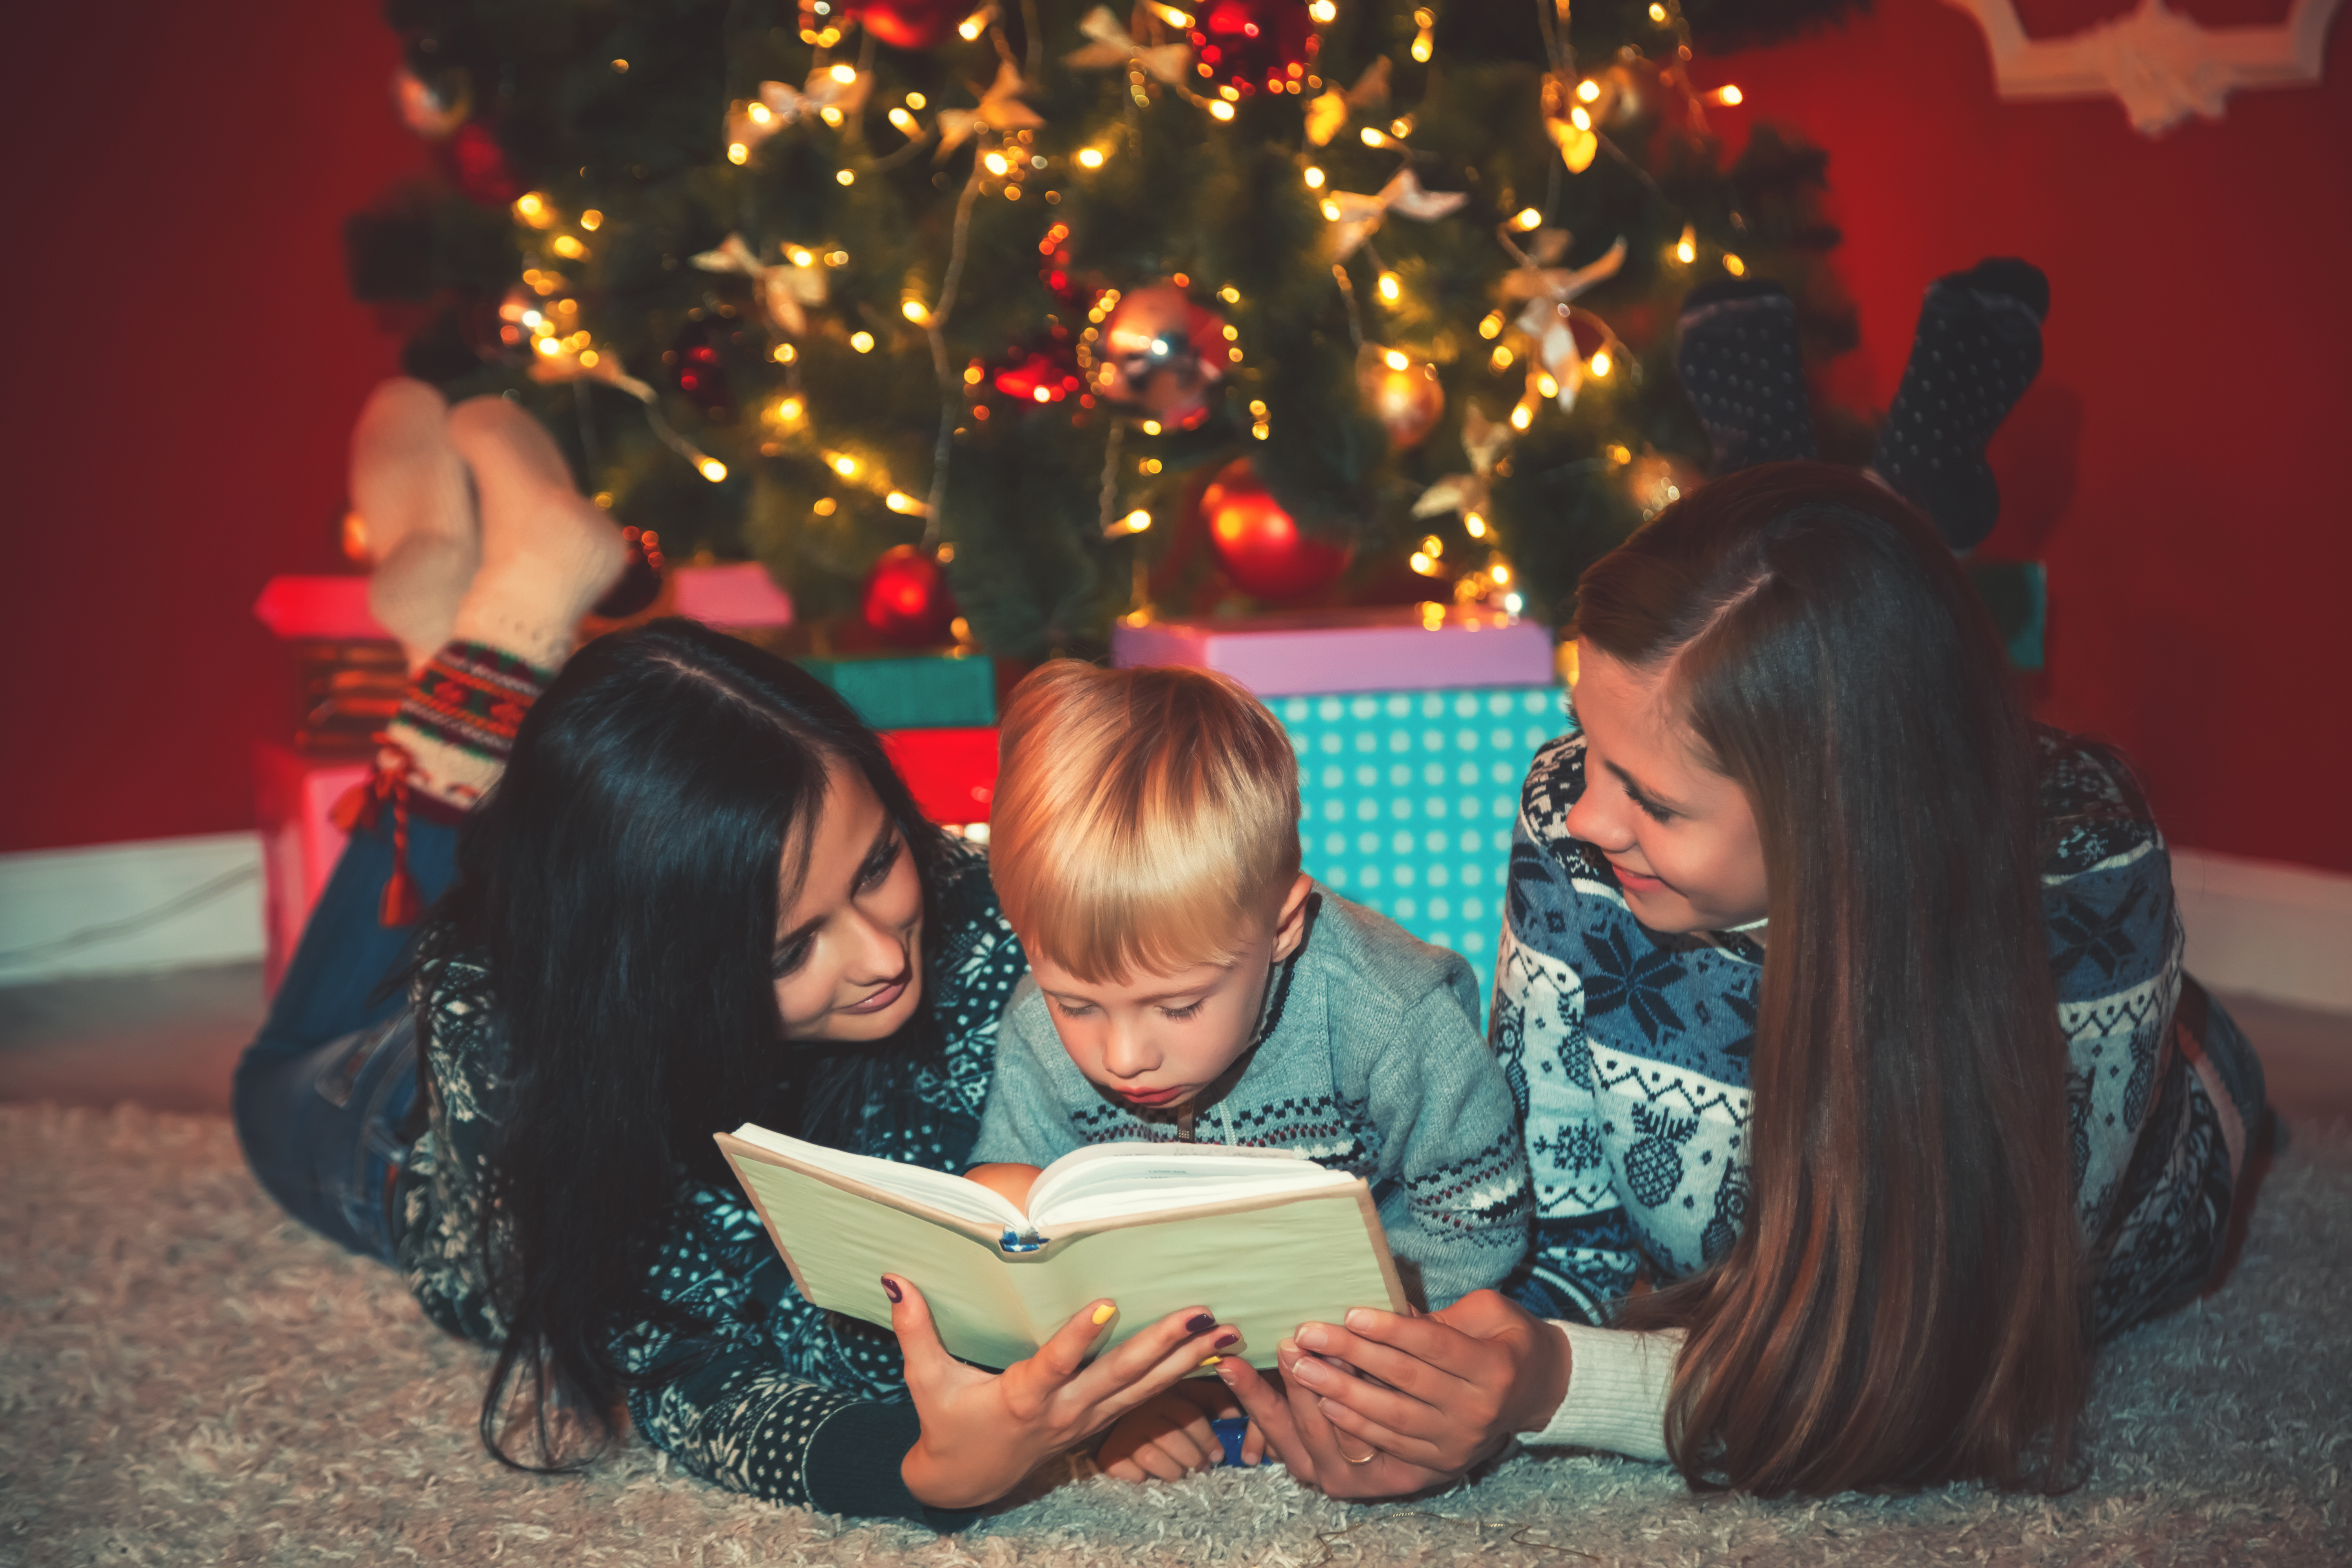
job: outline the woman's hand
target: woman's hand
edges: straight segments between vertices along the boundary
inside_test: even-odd
[[[922,1294],[902,1277],[884,1276],[885,1289],[893,1297],[892,1323],[904,1354],[908,1386],[921,1419],[921,1436],[901,1462],[902,1478],[918,1500],[945,1510],[982,1506],[1011,1489],[1042,1461],[1093,1434],[1171,1386],[1209,1356],[1239,1344],[1238,1332],[1220,1326],[1204,1308],[1173,1312],[1087,1367],[1085,1354],[1115,1313],[1114,1303],[1102,1300],[1078,1312],[1033,1356],[994,1374],[956,1362],[943,1348]]]
[[[1243,1363],[1229,1362],[1218,1368],[1276,1454],[1302,1483],[1346,1499],[1397,1496],[1447,1483],[1496,1451],[1516,1433],[1542,1429],[1565,1399],[1570,1363],[1565,1336],[1491,1290],[1481,1290],[1431,1317],[1408,1317],[1367,1309],[1349,1312],[1347,1328],[1311,1322],[1276,1349],[1289,1393],[1283,1400]]]

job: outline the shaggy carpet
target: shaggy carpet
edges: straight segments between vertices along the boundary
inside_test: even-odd
[[[640,1445],[583,1479],[521,1477],[488,1462],[472,1438],[481,1359],[425,1326],[389,1272],[346,1256],[286,1221],[247,1176],[226,1122],[216,1119],[0,1106],[0,1563],[412,1563],[769,1564],[1402,1564],[1482,1559],[1502,1563],[2317,1563],[2352,1561],[2343,1474],[2352,1459],[2352,1342],[2340,1320],[2352,1293],[2352,1133],[2302,1131],[2265,1185],[2235,1277],[2213,1298],[2126,1338],[2104,1357],[2089,1432],[2092,1474],[2081,1489],[2053,1500],[1956,1488],[1900,1499],[1853,1496],[1800,1505],[1691,1496],[1662,1468],[1598,1457],[1521,1456],[1469,1489],[1409,1505],[1350,1509],[1304,1492],[1278,1472],[1228,1473],[1139,1489],[1099,1479],[1063,1486],[950,1540],[898,1525],[863,1525],[735,1498],[678,1475]]]

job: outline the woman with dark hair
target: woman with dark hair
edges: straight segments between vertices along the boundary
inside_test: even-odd
[[[1393,1495],[1454,1477],[1517,1436],[1672,1460],[1691,1481],[1777,1496],[1975,1479],[2063,1487],[2095,1342],[2192,1297],[2212,1278],[2263,1089],[2259,1062],[2226,1016],[2185,974],[2166,848],[2131,773],[2111,752],[2025,719],[1982,608],[1929,523],[1889,489],[1853,471],[1794,461],[1750,468],[1696,490],[1583,575],[1578,606],[1577,732],[1543,749],[1528,776],[1514,847],[1492,1032],[1520,1105],[1539,1205],[1535,1257],[1509,1296],[1486,1291],[1429,1319],[1359,1311],[1283,1349],[1286,1397],[1234,1362],[1221,1370],[1294,1473],[1338,1495]]]
[[[377,611],[407,643],[416,672],[353,833],[235,1087],[236,1123],[257,1177],[298,1217],[346,1246],[396,1265],[434,1322],[498,1351],[480,1413],[484,1444],[521,1468],[569,1469],[634,1427],[691,1471],[730,1489],[842,1513],[908,1515],[948,1527],[1199,1363],[1216,1328],[1199,1309],[1171,1316],[1082,1369],[1101,1324],[1085,1311],[1030,1361],[989,1375],[947,1358],[916,1298],[900,1308],[907,1355],[889,1331],[820,1312],[802,1299],[711,1138],[748,1120],[840,1148],[954,1171],[965,1161],[992,1070],[997,1017],[1026,963],[998,910],[983,856],[924,821],[875,736],[835,693],[788,662],[688,621],[660,621],[569,650],[574,625],[618,568],[618,534],[577,495],[545,434],[516,405],[485,397],[444,414],[428,388],[392,383],[372,403],[355,446],[403,444],[415,467],[463,458],[481,502],[478,568],[457,541],[412,526],[378,541]],[[419,939],[408,924],[436,896]]]

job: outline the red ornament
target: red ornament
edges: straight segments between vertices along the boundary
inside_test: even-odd
[[[1319,45],[1307,0],[1206,0],[1187,37],[1213,86],[1234,86],[1244,97],[1261,89],[1271,91],[1301,90]],[[1294,89],[1285,83],[1303,84]]]
[[[1424,440],[1440,421],[1444,407],[1444,391],[1430,363],[1415,365],[1396,351],[1381,351],[1368,345],[1359,358],[1358,381],[1363,406],[1385,427],[1392,448],[1402,451]]]
[[[698,315],[684,323],[663,357],[677,390],[710,422],[723,424],[733,418],[733,401],[727,375],[725,347],[730,339],[742,336],[726,322]]]
[[[933,555],[911,544],[900,544],[884,552],[866,578],[862,598],[862,618],[867,626],[891,643],[906,647],[946,642],[958,611],[942,570]]]
[[[995,372],[991,380],[997,392],[1018,400],[1038,404],[1056,403],[1080,394],[1084,386],[1072,356],[1031,350]]]
[[[1223,378],[1227,347],[1223,317],[1192,302],[1185,290],[1171,282],[1140,288],[1119,298],[1103,323],[1096,387],[1110,402],[1135,405],[1162,422],[1184,429],[1195,427],[1208,416],[1210,391]]]
[[[478,121],[467,121],[444,143],[457,186],[467,198],[484,206],[503,206],[520,195],[522,188],[509,169],[502,148],[489,129]]]
[[[972,7],[969,0],[866,0],[844,6],[846,13],[861,22],[876,39],[893,47],[909,50],[929,50],[941,45]]]
[[[1243,457],[1225,466],[1202,492],[1199,504],[1217,561],[1233,582],[1256,598],[1277,602],[1304,598],[1330,585],[1349,564],[1352,549],[1307,536],[1260,482],[1249,459]]]

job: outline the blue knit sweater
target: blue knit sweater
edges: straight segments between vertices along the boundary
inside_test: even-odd
[[[1538,1208],[1535,1254],[1514,1289],[1542,1316],[1602,1324],[1646,1258],[1660,1279],[1685,1277],[1723,1257],[1741,1229],[1748,1194],[1749,1068],[1763,949],[1738,932],[1659,935],[1635,920],[1604,858],[1568,834],[1565,818],[1584,790],[1584,740],[1571,734],[1539,752],[1526,782],[1514,844],[1491,1034],[1525,1123]],[[2218,1250],[2236,1169],[2231,1143],[2261,1107],[2260,1068],[2217,1007],[2210,1039],[2178,1047],[2172,1032],[2183,948],[2165,845],[2127,773],[2093,746],[2046,729],[2038,734],[2047,857],[2042,878],[2050,956],[2070,1065],[2070,1124],[2080,1220],[2095,1265],[2094,1318],[2104,1334],[2162,1310],[2201,1284]]]

